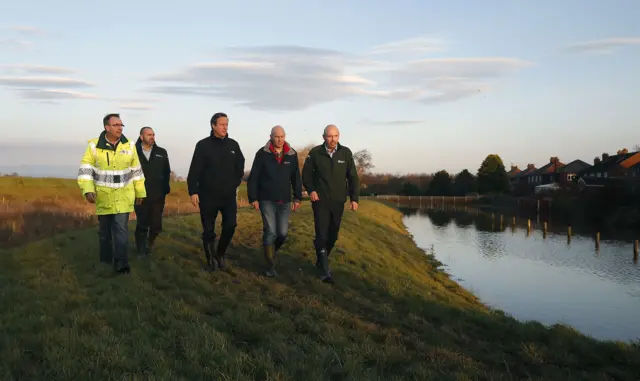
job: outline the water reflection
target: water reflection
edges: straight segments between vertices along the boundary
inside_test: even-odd
[[[447,271],[465,287],[476,294],[487,304],[501,309],[519,319],[539,321],[546,324],[559,322],[571,325],[584,333],[600,339],[629,340],[640,340],[640,325],[636,321],[640,313],[640,267],[633,261],[633,243],[613,240],[601,240],[599,249],[596,248],[594,237],[575,231],[568,240],[567,226],[559,226],[548,223],[544,232],[544,221],[529,221],[525,218],[516,218],[470,210],[405,210],[405,223],[419,246],[426,248],[434,246],[437,259],[447,267]]]

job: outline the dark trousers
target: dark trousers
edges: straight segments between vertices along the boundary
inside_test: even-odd
[[[217,202],[200,198],[200,214],[203,231],[202,236],[203,243],[206,245],[213,243],[216,239],[215,226],[218,213],[222,214],[222,227],[217,250],[218,255],[223,256],[227,248],[233,237],[237,223],[237,201],[233,198],[225,202]]]
[[[318,262],[318,266],[322,269],[325,276],[330,276],[330,272],[328,266],[328,257],[331,251],[334,247],[338,237],[345,204],[341,202],[334,202],[320,200],[312,203],[312,208],[314,216],[315,237],[314,244],[316,250]]]
[[[162,232],[162,221],[165,204],[165,198],[163,198],[152,200],[145,199],[141,205],[134,205],[137,221],[135,231],[136,236],[147,238],[148,236],[149,242],[153,242],[156,237]]]
[[[124,269],[129,267],[127,251],[128,233],[128,227],[129,213],[119,213],[121,214],[101,215],[98,216],[99,226],[99,239],[100,261],[109,264],[113,264],[116,270]]]
[[[288,234],[289,218],[291,210],[291,203],[287,202],[279,204],[273,201],[264,200],[259,202],[260,209],[263,223],[263,245],[275,245],[277,250],[285,241]]]

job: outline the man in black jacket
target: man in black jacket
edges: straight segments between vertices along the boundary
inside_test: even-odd
[[[345,203],[350,197],[350,209],[354,211],[358,209],[359,193],[359,180],[353,155],[350,149],[339,144],[339,129],[334,125],[328,125],[323,132],[324,143],[311,149],[304,163],[302,177],[304,186],[309,194],[314,215],[315,235],[314,245],[317,257],[316,266],[322,270],[321,280],[333,284],[332,276],[328,264],[328,257],[338,238]]]
[[[288,233],[289,213],[298,209],[302,198],[302,184],[297,153],[286,141],[286,135],[284,129],[280,126],[276,126],[271,129],[270,139],[265,146],[256,152],[247,183],[249,201],[253,207],[261,212],[263,223],[263,245],[264,255],[269,267],[265,273],[266,277],[278,275],[275,269],[276,254],[287,238]]]
[[[238,143],[234,140],[228,137],[228,116],[223,113],[215,113],[211,119],[210,123],[212,130],[209,137],[202,139],[196,144],[187,178],[189,195],[194,206],[199,207],[203,231],[202,238],[208,269],[215,270],[211,259],[214,252],[219,269],[225,269],[225,254],[234,234],[237,223],[237,190],[241,183],[244,172],[245,159]],[[215,223],[219,211],[222,216],[222,231],[218,242],[217,249],[214,250],[215,235]]]
[[[137,154],[145,177],[145,185],[147,197],[141,205],[134,205],[137,220],[135,232],[136,247],[139,256],[146,256],[151,253],[155,240],[162,230],[162,219],[166,196],[170,191],[170,176],[171,170],[167,151],[156,144],[154,130],[150,127],[143,127],[140,131],[140,136],[136,143]]]

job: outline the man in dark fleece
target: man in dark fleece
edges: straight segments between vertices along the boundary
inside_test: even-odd
[[[167,151],[156,144],[154,130],[150,127],[143,127],[140,131],[140,136],[136,143],[137,154],[145,177],[145,187],[148,197],[139,205],[134,206],[137,220],[135,232],[135,238],[138,256],[146,256],[151,253],[155,240],[162,230],[162,219],[166,196],[170,191],[170,176],[171,170]]]
[[[334,125],[328,125],[323,132],[324,143],[311,149],[304,163],[302,176],[303,184],[309,194],[314,215],[315,235],[314,245],[317,257],[316,266],[322,271],[321,278],[324,282],[333,283],[333,279],[328,264],[328,258],[338,238],[345,203],[350,197],[350,209],[356,211],[358,207],[360,185],[355,163],[352,152],[348,147],[339,144],[339,129]]]
[[[276,261],[276,254],[287,238],[290,212],[299,209],[302,197],[302,184],[297,153],[286,141],[286,135],[284,129],[280,126],[274,126],[271,131],[270,138],[266,145],[257,151],[253,162],[247,184],[249,202],[257,210],[261,212],[263,223],[263,245],[264,255],[269,267],[264,275],[271,277],[277,275],[275,267]]]
[[[196,144],[187,178],[189,196],[194,206],[199,207],[203,232],[202,239],[208,270],[215,270],[212,260],[213,253],[220,269],[226,268],[225,259],[226,250],[232,239],[237,225],[237,189],[241,183],[244,172],[245,159],[238,143],[228,136],[228,116],[223,113],[215,113],[211,119],[210,123],[212,130],[209,137],[202,139]],[[222,231],[219,238],[217,248],[213,249],[216,237],[215,230],[216,217],[220,211],[222,218]]]

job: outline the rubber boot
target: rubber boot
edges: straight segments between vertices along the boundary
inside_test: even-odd
[[[322,269],[322,265],[323,267],[320,256],[317,252],[316,257],[316,266],[318,269]],[[329,257],[332,249],[330,248],[326,250],[327,256],[327,260]]]
[[[321,273],[321,281],[329,283],[333,283],[331,272],[329,269],[328,260],[328,254],[326,249],[320,249],[317,253],[319,260],[320,267]]]
[[[215,268],[212,262],[212,254],[213,250],[214,242],[209,242],[203,241],[203,245],[206,261],[206,270],[209,271],[213,271],[216,269]]]
[[[152,252],[153,247],[157,236],[158,235],[154,235],[150,234],[147,241],[145,253],[146,255],[150,255]]]
[[[266,260],[268,268],[265,272],[265,275],[269,277],[273,277],[277,275],[277,273],[275,269],[275,249],[274,245],[264,245],[263,247],[265,260]]]
[[[146,239],[145,235],[141,234],[135,234],[136,253],[139,258],[146,256],[147,246]]]

